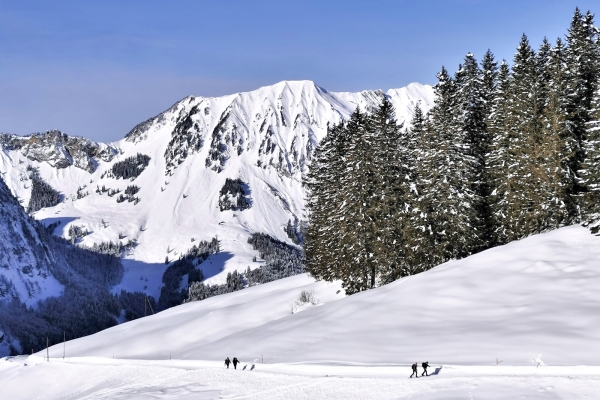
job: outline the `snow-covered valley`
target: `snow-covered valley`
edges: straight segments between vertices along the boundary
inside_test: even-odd
[[[315,282],[304,274],[200,301],[189,303],[85,337],[49,347],[50,362],[44,360],[45,350],[28,357],[0,361],[0,385],[14,398],[226,398],[565,398],[594,398],[600,387],[600,370],[597,366],[600,318],[597,314],[600,303],[596,294],[600,279],[600,238],[579,226],[571,226],[497,247],[366,292],[346,297],[336,283]],[[432,377],[409,379],[411,363],[430,361]],[[316,303],[292,313],[292,305],[302,291],[313,292]],[[235,356],[242,362],[237,371],[224,369],[222,359]],[[35,380],[39,385],[26,384]]]

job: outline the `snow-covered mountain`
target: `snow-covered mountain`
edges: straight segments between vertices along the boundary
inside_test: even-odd
[[[48,246],[40,237],[37,224],[28,216],[10,192],[4,182],[0,179],[0,217],[2,221],[0,225],[0,301],[17,299],[29,306],[34,306],[38,301],[43,300],[50,296],[57,296],[61,294],[64,288],[51,272],[52,266],[56,261]]]
[[[42,338],[68,332],[74,337],[93,333],[116,324],[120,306],[114,307],[115,299],[108,290],[120,282],[123,275],[123,267],[118,257],[87,250],[72,245],[63,239],[50,234],[48,229],[28,215],[10,191],[2,179],[0,179],[0,356],[18,351],[26,352],[30,349],[41,348]]]
[[[68,238],[70,228],[77,226],[89,234],[77,239],[79,244],[88,246],[104,242],[131,244],[124,263],[125,274],[121,284],[114,288],[143,291],[157,298],[166,261],[174,260],[193,246],[195,241],[218,237],[222,252],[212,257],[201,266],[208,283],[222,283],[228,271],[261,265],[257,254],[246,241],[252,232],[261,232],[291,243],[284,230],[289,220],[297,224],[303,219],[304,195],[301,180],[309,167],[314,149],[327,132],[327,127],[349,117],[356,108],[372,111],[386,95],[394,103],[399,122],[408,122],[417,101],[425,111],[433,105],[433,91],[430,86],[414,83],[404,88],[383,92],[378,90],[355,93],[337,93],[329,92],[309,81],[285,81],[253,91],[215,98],[187,97],[164,112],[138,125],[120,141],[108,144],[96,143],[87,139],[67,136],[57,131],[23,137],[1,135],[0,170],[7,185],[24,207],[28,205],[32,189],[29,173],[33,167],[43,180],[60,193],[62,202],[35,212],[34,217],[47,225],[61,221],[53,233]],[[234,193],[226,190],[225,183],[239,180],[243,190]],[[250,206],[245,209],[235,208],[239,201]]]

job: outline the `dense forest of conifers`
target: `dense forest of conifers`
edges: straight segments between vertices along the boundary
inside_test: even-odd
[[[305,245],[307,268],[315,277],[328,280],[341,279],[348,294],[366,290],[426,270],[447,260],[464,257],[491,247],[570,224],[595,221],[600,205],[600,93],[598,82],[600,75],[600,36],[593,24],[593,15],[576,10],[564,41],[559,38],[553,44],[545,39],[535,51],[524,34],[510,66],[505,61],[497,62],[489,50],[479,62],[469,53],[453,76],[444,67],[438,74],[433,108],[425,114],[417,106],[408,130],[396,123],[391,103],[384,98],[379,109],[368,115],[357,109],[348,121],[332,127],[318,149],[307,178],[309,222]]]

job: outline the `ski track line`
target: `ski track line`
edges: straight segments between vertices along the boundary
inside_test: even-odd
[[[150,385],[145,382],[141,384],[130,383],[140,378],[136,377],[132,378],[123,384],[115,388],[101,390],[90,394],[80,398],[80,400],[93,399],[107,398],[111,398],[110,395],[117,393],[125,389],[133,389],[156,386],[160,383],[165,382],[172,379],[180,377],[187,374],[189,370],[184,370],[183,372],[178,374],[166,377],[162,379],[156,379],[150,382],[153,383]]]
[[[228,398],[228,400],[233,400],[244,399],[271,392],[289,389],[288,392],[292,389],[298,388],[303,389],[311,387],[316,386],[328,379],[325,378],[317,382],[307,384],[303,382],[296,384],[289,385],[285,386],[282,386],[271,389],[266,390],[238,397]],[[286,392],[282,393],[278,393],[274,396],[280,396],[281,395],[287,393]],[[273,398],[273,396],[266,398]]]

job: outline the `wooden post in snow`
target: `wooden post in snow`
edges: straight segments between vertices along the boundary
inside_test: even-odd
[[[149,301],[147,294],[146,297],[147,304],[150,308],[153,315],[154,315],[153,309],[150,302]]]
[[[47,336],[47,361],[49,361],[49,340]]]

